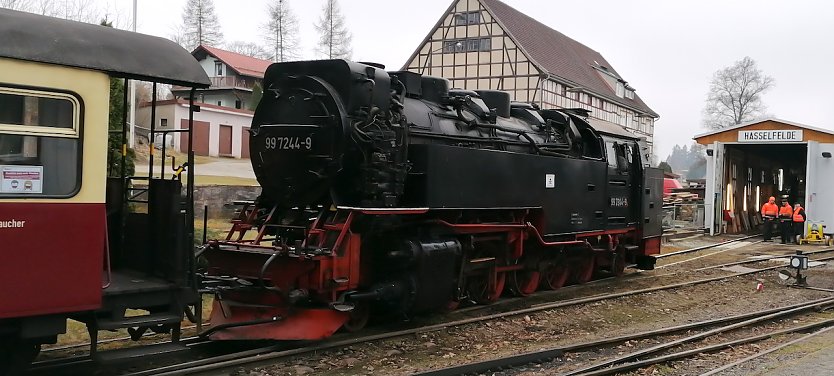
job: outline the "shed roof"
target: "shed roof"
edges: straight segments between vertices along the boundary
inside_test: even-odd
[[[266,70],[273,62],[272,61],[260,59],[245,55],[205,45],[199,45],[192,53],[198,60],[202,60],[206,54],[210,55],[220,60],[240,75],[263,78]]]
[[[615,90],[599,75],[604,74],[600,70],[608,72],[621,79],[621,77],[612,66],[600,53],[557,31],[498,0],[479,0],[490,11],[504,29],[538,66],[549,74],[574,83],[595,94],[619,104],[639,110],[655,117],[660,116],[646,105],[636,92],[633,99],[617,96]]]
[[[718,134],[735,130],[757,124],[768,122],[775,122],[815,131],[832,135],[834,135],[834,131],[826,129],[811,126],[786,120],[773,117],[765,118],[747,122],[724,128],[722,128],[695,135],[692,139],[697,139]]]
[[[2,39],[0,46],[0,57],[102,71],[113,76],[166,83],[183,86],[208,87],[211,83],[205,72],[189,53],[177,44],[167,39],[101,26],[5,9],[0,9],[0,35]]]

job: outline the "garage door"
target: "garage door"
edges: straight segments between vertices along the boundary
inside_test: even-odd
[[[251,128],[245,127],[243,129],[242,127],[241,144],[241,158],[249,158],[250,156],[249,139],[250,134],[249,133],[249,129]]]
[[[196,155],[209,156],[209,130],[210,126],[209,122],[193,120],[194,126],[193,135],[194,137],[193,150]],[[180,151],[184,153],[187,152],[188,138],[188,134],[184,132],[181,135]],[[181,119],[181,129],[188,129],[188,119]]]
[[[232,126],[228,125],[220,125],[219,154],[223,156],[232,156]]]

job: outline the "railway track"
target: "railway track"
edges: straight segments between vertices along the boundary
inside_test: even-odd
[[[444,323],[374,335],[332,340],[314,345],[292,348],[287,348],[287,344],[280,344],[234,352],[137,372],[129,374],[134,376],[145,375],[179,375],[227,368],[257,362],[272,360],[371,341],[376,341],[414,334],[441,330],[452,327],[513,316],[601,301],[712,282],[734,277],[762,272],[779,268],[784,265],[778,265],[752,271],[688,281],[628,291],[596,295],[554,302],[535,304],[527,308],[473,317]],[[60,360],[37,362],[34,369],[39,375],[45,370],[55,370],[63,367]],[[744,260],[732,263],[717,265],[702,269],[710,269],[736,265],[760,262],[787,256],[783,255],[774,255],[763,258],[751,260]],[[89,357],[79,357],[62,363],[65,365],[76,366],[92,362]],[[480,309],[495,309],[500,303],[487,306],[478,306],[457,310],[463,313],[471,313]],[[834,252],[833,248],[806,253],[810,255]],[[712,245],[712,248],[747,239],[750,237]],[[671,276],[681,273],[676,272],[648,277]],[[497,303],[519,301],[520,299],[505,299]],[[577,288],[606,280],[599,280],[587,284],[575,286]],[[536,293],[548,296],[556,291]],[[697,252],[710,247],[697,247]],[[557,291],[564,291],[573,287],[567,287]],[[818,261],[834,259],[830,257]],[[187,340],[197,339],[192,337]]]
[[[125,376],[138,376],[161,375],[165,376],[184,375],[214,371],[229,370],[236,367],[270,363],[293,356],[313,353],[353,345],[442,330],[454,327],[543,311],[625,297],[719,281],[741,276],[755,274],[784,267],[782,264],[744,272],[641,289],[637,290],[592,296],[555,302],[537,304],[526,308],[474,317],[426,326],[378,334],[335,340],[329,340],[313,345],[290,349],[281,348],[276,345],[213,357],[131,373]],[[819,305],[826,304],[834,305],[834,297],[812,302]],[[814,260],[819,261],[834,260],[833,256]],[[802,310],[809,308],[798,305],[793,309]],[[767,311],[774,315],[779,313]],[[785,310],[784,306],[778,310]]]
[[[745,314],[709,320],[672,327],[653,330],[611,338],[550,348],[528,353],[422,372],[414,374],[422,376],[443,376],[477,374],[511,369],[517,367],[553,361],[564,358],[565,354],[591,351],[626,342],[650,339],[698,330],[704,330],[699,333],[659,344],[654,346],[566,372],[562,376],[584,375],[582,376],[615,374],[692,356],[700,353],[714,351],[770,338],[780,335],[830,327],[834,324],[834,319],[826,319],[812,323],[750,336],[727,342],[697,348],[648,359],[643,357],[672,348],[738,329],[748,327],[786,317],[791,317],[834,304],[834,296],[823,299]],[[645,359],[637,361],[629,362],[636,359]]]

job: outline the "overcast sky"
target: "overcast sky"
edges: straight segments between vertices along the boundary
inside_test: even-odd
[[[834,130],[834,76],[830,72],[834,64],[834,2],[824,1],[745,0],[739,1],[597,0],[593,1],[503,0],[508,4],[601,53],[630,84],[651,108],[661,115],[655,130],[656,154],[664,160],[675,144],[690,143],[693,135],[704,132],[701,126],[701,114],[708,85],[713,72],[746,56],[754,58],[763,71],[775,79],[775,87],[763,97],[771,114],[779,118]],[[399,69],[441,16],[452,0],[341,0],[340,4],[353,37],[354,60],[381,62],[391,69]],[[266,0],[214,0],[226,40],[262,41],[263,25],[266,21]],[[167,37],[180,20],[184,0],[139,0],[138,31]],[[323,0],[287,0],[299,19],[304,58],[316,58],[314,48],[317,37],[313,24],[319,17]],[[109,6],[129,15],[131,2],[127,0],[100,0],[109,2]]]

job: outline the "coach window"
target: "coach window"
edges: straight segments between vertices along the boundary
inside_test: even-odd
[[[69,197],[74,195],[80,186],[80,122],[81,102],[75,96],[68,94],[13,88],[0,87],[0,198],[17,197]]]

